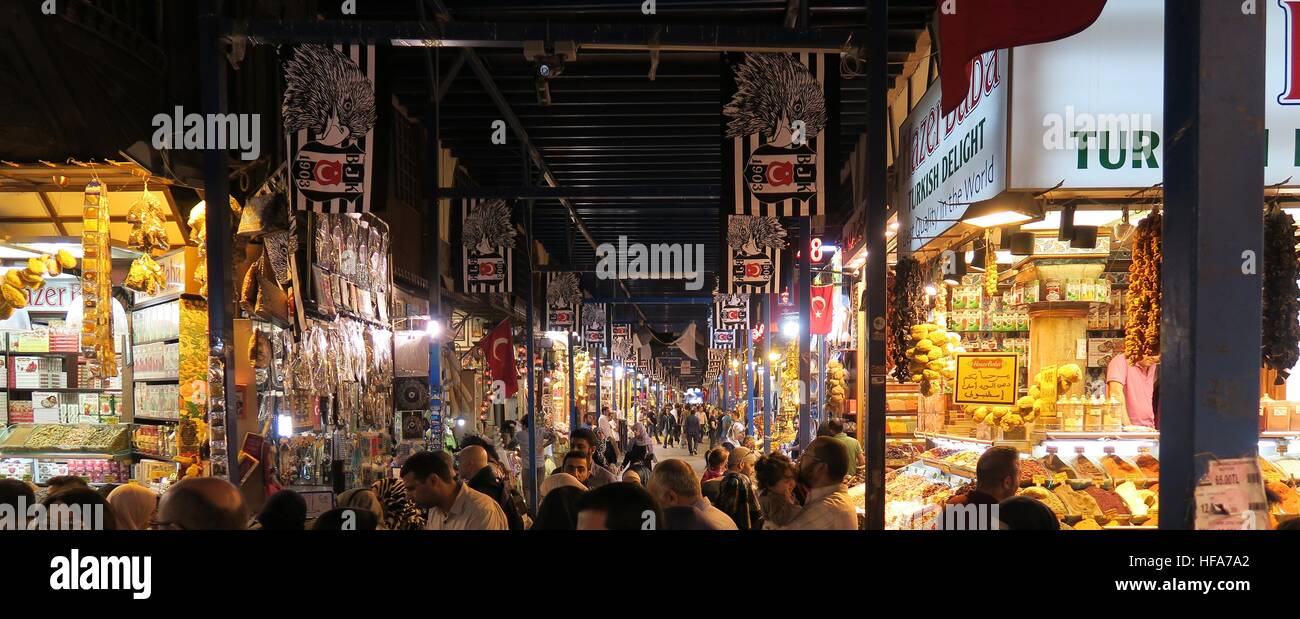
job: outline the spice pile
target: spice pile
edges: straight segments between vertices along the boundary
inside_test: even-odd
[[[1049,473],[1039,461],[1032,459],[1022,459],[1020,462],[1020,469],[1019,484],[1024,485],[1033,483],[1035,476],[1039,476],[1045,479],[1050,477]]]

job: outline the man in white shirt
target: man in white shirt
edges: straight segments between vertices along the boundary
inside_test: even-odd
[[[449,454],[424,451],[411,455],[402,466],[401,474],[408,493],[418,506],[429,510],[425,530],[508,530],[508,523],[504,512],[490,496],[474,490],[457,478]]]
[[[737,530],[736,524],[726,513],[716,508],[702,495],[700,482],[692,467],[682,459],[669,459],[659,463],[651,476],[648,489],[664,511],[669,522],[674,522],[674,511],[683,508],[694,511],[690,513],[701,520],[712,530]]]
[[[849,451],[843,443],[831,437],[823,436],[815,439],[801,455],[798,462],[798,479],[811,489],[800,515],[780,529],[787,530],[858,530],[857,510],[847,494],[847,486],[843,481],[849,470]]]

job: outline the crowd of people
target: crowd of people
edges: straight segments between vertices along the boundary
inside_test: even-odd
[[[691,530],[806,529],[858,529],[858,519],[844,480],[860,466],[860,453],[846,445],[842,431],[818,437],[794,461],[779,453],[758,455],[743,423],[709,406],[672,404],[643,414],[629,427],[617,422],[607,409],[595,417],[588,415],[564,437],[542,427],[530,441],[530,416],[506,424],[495,441],[472,433],[461,438],[458,451],[422,451],[406,458],[399,476],[339,494],[335,508],[311,518],[303,495],[286,488],[269,495],[255,515],[248,513],[241,492],[227,481],[210,477],[186,478],[174,484],[162,495],[135,483],[93,490],[79,477],[50,478],[44,491],[27,482],[0,479],[0,512],[27,518],[18,528],[0,518],[0,528],[84,529],[279,530],[526,530],[672,529]],[[658,459],[655,446],[682,445],[691,456],[704,449],[707,468],[701,475],[684,459]],[[538,479],[538,505],[530,505],[526,497],[532,496],[530,466]],[[568,451],[555,453],[563,438],[567,438]],[[40,505],[39,517],[26,507]],[[51,506],[67,506],[77,509],[55,510]],[[89,522],[81,514],[96,514]]]

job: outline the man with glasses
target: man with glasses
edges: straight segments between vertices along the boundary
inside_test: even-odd
[[[817,437],[800,456],[797,464],[799,481],[811,489],[802,511],[781,530],[857,530],[858,522],[855,508],[847,493],[848,488],[844,481],[850,467],[848,450],[843,443],[831,437]]]
[[[246,528],[248,517],[241,493],[227,481],[212,477],[186,478],[172,486],[161,498],[156,517],[148,523],[151,529],[193,530],[241,530]]]

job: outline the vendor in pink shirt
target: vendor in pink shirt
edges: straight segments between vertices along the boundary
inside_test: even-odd
[[[1130,365],[1123,353],[1113,357],[1108,366],[1107,375],[1108,394],[1114,398],[1125,401],[1129,424],[1154,428],[1158,427],[1154,399],[1155,386],[1158,375],[1159,355],[1145,357],[1135,365]]]

